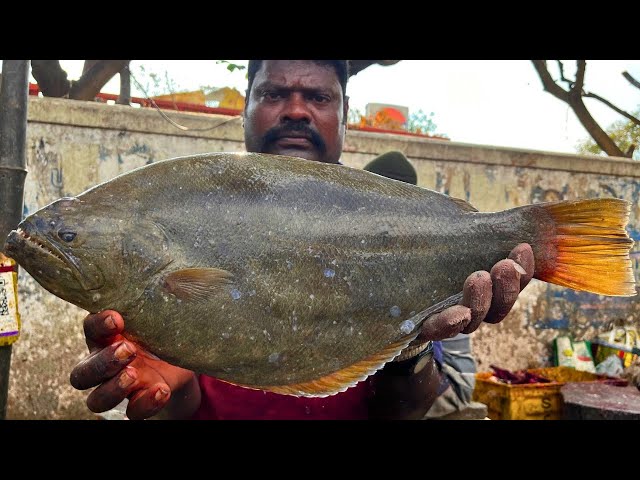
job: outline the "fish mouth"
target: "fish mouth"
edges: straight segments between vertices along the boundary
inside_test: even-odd
[[[12,251],[18,253],[17,247],[20,243],[24,243],[30,251],[29,255],[52,257],[70,272],[74,276],[84,289],[89,290],[99,289],[101,285],[93,285],[89,278],[81,270],[78,260],[74,257],[62,251],[54,244],[43,237],[31,232],[27,225],[23,223],[23,225],[11,232],[7,240],[6,250],[8,254],[19,261],[22,255],[12,256]]]
[[[66,265],[70,263],[56,247],[52,247],[50,243],[30,234],[20,226],[10,235],[9,239],[10,243],[14,235],[15,234],[22,241],[26,243],[29,247],[38,251],[42,254],[53,256]],[[11,243],[9,245],[11,248]]]

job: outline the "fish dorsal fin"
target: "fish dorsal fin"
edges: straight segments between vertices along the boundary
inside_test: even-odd
[[[278,386],[249,387],[281,394],[309,397],[325,397],[344,391],[367,378],[393,359],[417,337],[418,331],[409,337],[394,343],[381,351],[367,358],[348,367],[318,379],[302,383]]]
[[[169,273],[164,280],[164,288],[170,293],[183,300],[195,299],[205,299],[224,286],[231,283],[232,274],[225,270],[214,268],[186,268]]]
[[[459,207],[465,211],[472,212],[478,212],[478,209],[477,209],[469,203],[466,201],[458,198],[452,197],[450,197]]]

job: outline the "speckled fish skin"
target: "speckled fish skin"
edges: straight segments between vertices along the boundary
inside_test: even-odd
[[[475,212],[446,195],[349,167],[260,154],[214,153],[166,160],[134,170],[69,199],[60,199],[32,215],[21,224],[22,235],[10,235],[6,250],[50,292],[93,313],[110,307],[124,314],[127,336],[165,361],[245,386],[284,385],[312,381],[366,359],[396,342],[412,340],[418,331],[417,313],[460,292],[465,279],[471,272],[488,269],[520,242],[533,242],[553,227],[548,215],[538,207],[521,208],[493,214]],[[184,289],[171,275],[188,268],[228,272],[228,276],[212,276]],[[58,237],[60,230],[77,231],[76,245],[65,246]],[[61,261],[43,251],[56,248]],[[47,248],[26,248],[34,240]]]

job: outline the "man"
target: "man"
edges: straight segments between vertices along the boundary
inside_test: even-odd
[[[431,341],[452,337],[460,332],[471,333],[484,321],[494,323],[501,321],[512,307],[519,293],[533,276],[533,254],[529,245],[520,245],[511,253],[510,258],[498,262],[489,272],[476,272],[469,277],[463,287],[462,303],[433,316],[423,323],[420,335],[400,356],[373,376],[340,394],[324,398],[293,397],[243,388],[167,364],[121,336],[126,326],[119,313],[109,310],[86,316],[84,324],[90,355],[78,364],[70,374],[73,387],[85,389],[96,387],[87,400],[88,407],[95,412],[107,411],[128,397],[127,416],[132,419],[143,419],[158,415],[163,418],[231,419],[362,418],[422,418],[437,394],[439,379],[431,350]],[[345,135],[348,107],[346,88],[348,74],[346,61],[263,60],[249,62],[247,96],[244,117],[245,143],[247,151],[296,156],[312,161],[339,163]]]

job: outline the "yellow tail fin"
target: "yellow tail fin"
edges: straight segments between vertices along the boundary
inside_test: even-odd
[[[630,207],[629,203],[623,200],[610,198],[555,202],[540,205],[555,221],[556,235],[552,242],[555,246],[556,258],[541,262],[539,271],[537,257],[535,277],[545,281],[575,289],[611,296],[635,296],[637,291],[629,253],[634,243],[629,237],[625,229],[628,222]]]

